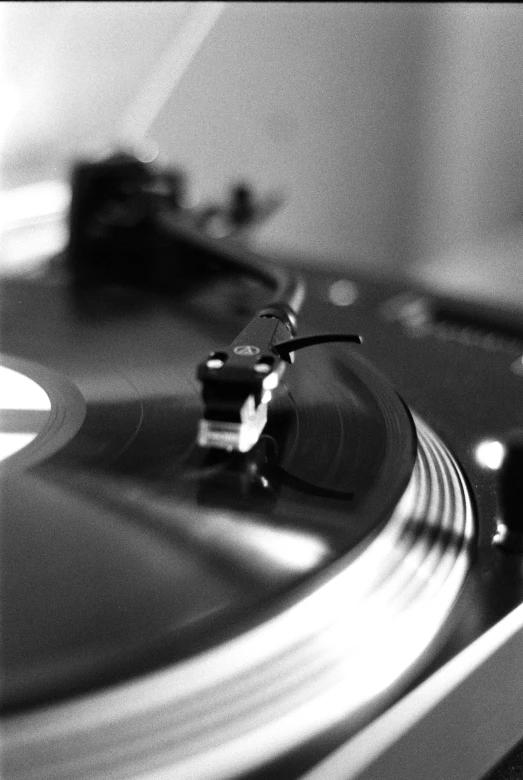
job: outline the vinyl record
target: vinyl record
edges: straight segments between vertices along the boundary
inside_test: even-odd
[[[192,653],[253,620],[260,620],[274,597],[360,544],[389,516],[408,482],[414,461],[415,441],[411,418],[388,384],[356,357],[315,347],[288,371],[288,381],[271,409],[271,420],[257,448],[246,455],[203,450],[195,445],[197,424],[203,410],[194,369],[214,345],[199,316],[154,297],[142,299],[142,311],[131,308],[109,318],[96,310],[80,315],[59,285],[14,280],[5,290],[2,328],[6,367],[36,381],[50,398],[50,418],[31,444],[5,461],[4,492],[7,597],[4,608],[6,682],[3,701],[22,703],[37,697],[62,695],[72,687],[97,684],[115,669],[131,672],[134,654],[148,665]]]
[[[440,628],[466,574],[473,513],[459,467],[432,431],[410,412],[386,380],[350,345],[316,346],[299,353],[271,405],[269,421],[258,444],[245,455],[197,447],[196,432],[202,409],[195,367],[212,349],[229,343],[241,328],[247,311],[235,312],[230,300],[248,300],[245,285],[219,280],[190,298],[106,290],[79,305],[61,283],[44,278],[7,280],[2,289],[2,351],[18,402],[7,401],[1,428],[7,436],[27,434],[4,450],[2,500],[4,563],[2,575],[3,711],[10,716],[7,733],[13,777],[40,777],[72,777],[80,761],[85,777],[123,776],[133,768],[165,761],[178,778],[225,778],[256,767],[351,716],[354,727],[414,666]],[[390,643],[390,657],[376,669],[372,660],[382,643]],[[152,749],[149,717],[154,715],[158,746]],[[101,730],[110,721],[112,735],[101,750]],[[249,289],[255,309],[260,290]],[[25,383],[27,400],[14,389]],[[85,734],[77,755],[77,733]],[[416,632],[406,643],[402,632]]]

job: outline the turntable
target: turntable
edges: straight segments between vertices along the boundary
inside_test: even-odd
[[[191,203],[182,171],[154,165],[152,149],[136,148],[221,13],[222,3],[179,8],[179,31],[162,24],[153,48],[164,52],[133,99],[138,62],[113,59],[114,30],[107,24],[110,55],[90,87],[119,141],[118,154],[75,160],[69,205],[65,191],[56,219],[28,213],[5,229],[8,271],[0,281],[0,454],[2,533],[2,778],[9,780],[363,780],[481,780],[523,737],[522,419],[523,321],[521,314],[439,296],[409,282],[379,278],[347,267],[326,272],[258,255],[249,247],[249,228],[278,207],[278,197],[260,202],[239,185],[226,205]],[[130,99],[123,119],[114,116],[124,103],[104,101],[105,74],[118,60],[121,93]],[[92,138],[92,107],[72,74],[70,86],[84,138]],[[48,149],[31,121],[17,122],[16,145]],[[62,161],[76,145],[67,121],[59,135]],[[15,268],[18,243],[34,254],[21,272]],[[274,114],[270,133],[285,139],[285,121]],[[517,763],[489,780],[521,777]],[[143,34],[136,16],[121,37]]]
[[[199,212],[180,205],[178,177],[125,155],[75,166],[68,248],[26,274],[2,279],[2,350],[3,686],[4,777],[10,780],[290,778],[480,778],[523,734],[521,507],[521,323],[493,323],[493,312],[476,309],[472,325],[464,323],[457,303],[367,277],[295,271],[255,255],[237,236],[214,237]]]

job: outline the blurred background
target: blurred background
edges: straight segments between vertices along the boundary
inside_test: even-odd
[[[123,140],[140,143],[161,161],[178,165],[188,173],[194,198],[224,199],[232,182],[246,179],[259,193],[281,193],[285,203],[257,234],[255,243],[267,253],[307,264],[328,264],[337,268],[363,267],[374,273],[411,276],[433,286],[474,297],[486,297],[507,306],[523,306],[523,8],[520,4],[458,3],[209,3],[3,2],[0,8],[1,64],[2,212],[5,225],[22,211],[63,209],[70,163],[76,156],[95,153]],[[14,244],[4,239],[3,263],[15,262]],[[55,182],[46,188],[27,190],[36,182]]]

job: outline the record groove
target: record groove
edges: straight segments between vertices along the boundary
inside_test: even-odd
[[[141,296],[139,308],[77,310],[60,285],[14,280],[5,284],[2,316],[3,346],[13,364],[37,378],[50,400],[50,418],[29,446],[4,462],[2,502],[6,556],[2,582],[5,767],[9,780],[99,780],[140,777],[216,780],[235,777],[296,748],[342,722],[353,731],[412,676],[451,608],[467,573],[473,525],[471,504],[458,464],[434,432],[410,411],[387,381],[353,346],[312,346],[298,356],[273,402],[264,434],[249,453],[231,453],[199,448],[194,441],[202,406],[195,376],[196,363],[217,345],[229,342],[233,325],[225,320],[210,328],[208,315],[153,294]],[[219,284],[213,304],[220,310]]]

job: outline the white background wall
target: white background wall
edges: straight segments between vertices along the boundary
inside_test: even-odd
[[[480,241],[520,217],[523,191],[523,7],[499,4],[342,4],[230,3],[226,8],[151,128],[150,135],[159,144],[160,158],[186,167],[196,192],[203,197],[223,196],[231,180],[245,177],[261,190],[283,190],[287,204],[260,234],[264,247],[323,262],[342,262],[350,256],[375,269],[400,270],[429,263],[461,242]],[[22,100],[4,152],[4,179],[8,185],[23,180],[66,174],[68,163],[79,149],[100,145],[116,132],[123,114],[193,10],[183,3],[45,3],[4,3],[5,73]]]

